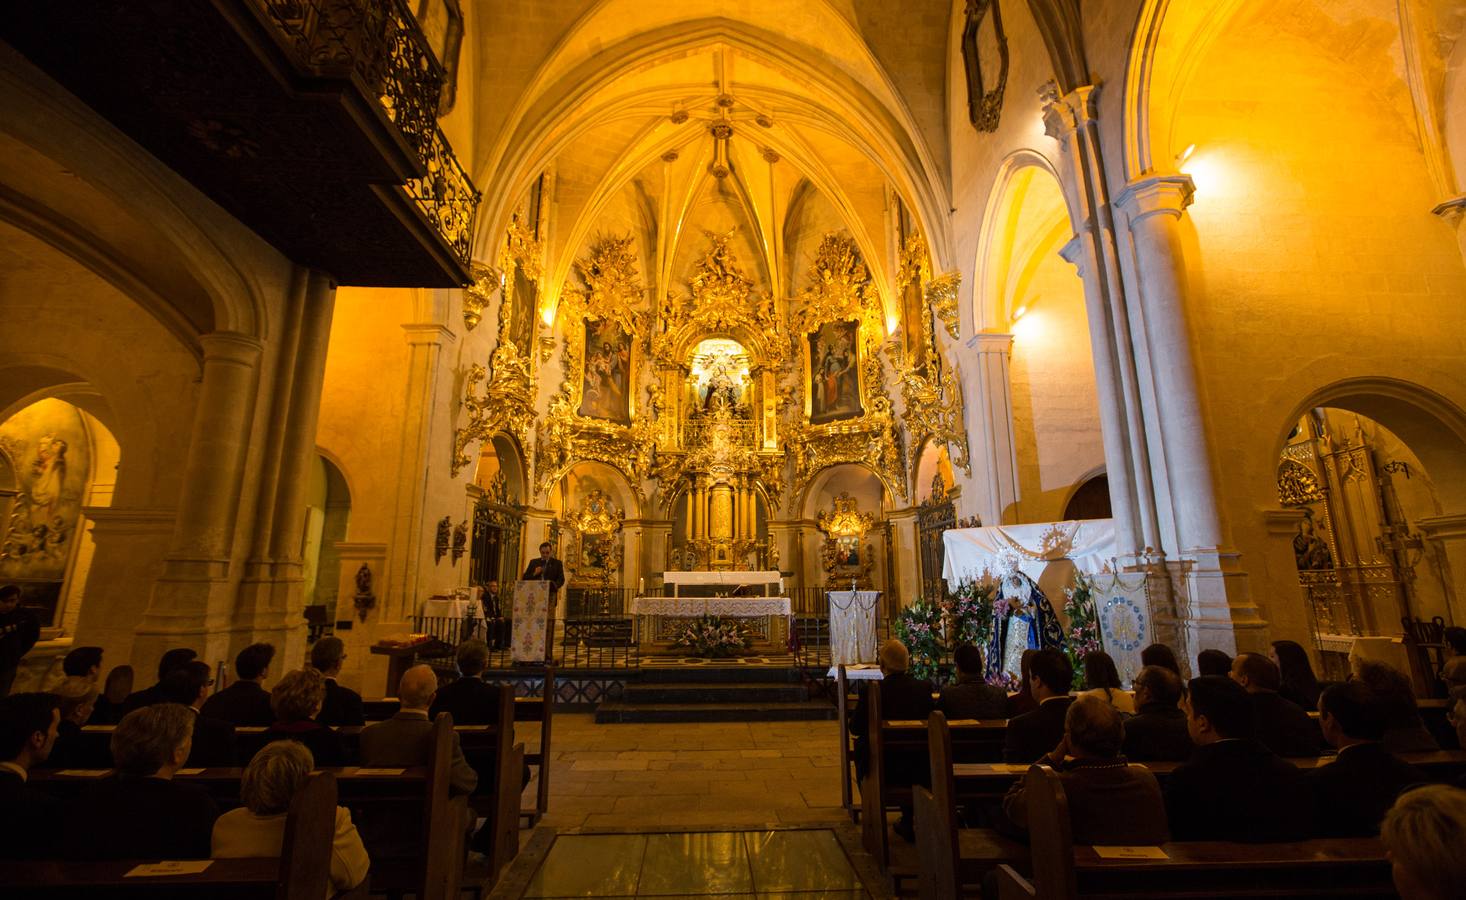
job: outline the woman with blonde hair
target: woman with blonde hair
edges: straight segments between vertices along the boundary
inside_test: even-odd
[[[1380,835],[1391,861],[1394,883],[1403,900],[1444,900],[1466,897],[1466,859],[1460,851],[1466,846],[1466,791],[1445,785],[1433,785],[1403,792],[1385,816]]]
[[[270,740],[293,740],[304,744],[311,752],[316,763],[325,767],[344,766],[346,761],[344,748],[338,733],[316,720],[324,704],[326,688],[324,676],[317,670],[308,667],[288,672],[276,683],[270,694],[270,701],[275,720],[265,734]]]
[[[269,744],[256,754],[242,774],[240,781],[240,796],[244,805],[219,816],[212,830],[212,858],[279,857],[282,851],[288,813],[293,797],[305,784],[315,764],[310,749],[293,740],[279,740]],[[328,896],[338,891],[350,890],[362,882],[368,874],[370,860],[348,809],[338,806],[335,815]]]

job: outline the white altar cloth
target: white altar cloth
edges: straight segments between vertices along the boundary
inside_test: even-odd
[[[445,596],[433,596],[423,600],[421,615],[425,618],[442,618],[461,619],[470,615],[482,619],[481,605],[468,598]]]
[[[1052,563],[1065,562],[1086,575],[1095,575],[1111,565],[1116,554],[1113,519],[1090,520],[946,530],[943,535],[945,551],[943,576],[951,587],[965,580],[982,580],[995,574],[995,563],[1001,552],[1016,552],[1019,557],[1019,569],[1036,581]]]
[[[782,592],[783,586],[782,574],[778,571],[668,571],[663,573],[663,585],[672,586],[674,595],[678,593],[677,587],[683,585],[722,586],[737,587],[745,585],[768,585],[777,584]]]
[[[704,615],[723,616],[734,618],[753,618],[767,616],[789,616],[793,613],[789,597],[728,597],[724,598],[636,597],[631,600],[629,611],[632,616],[696,617]]]

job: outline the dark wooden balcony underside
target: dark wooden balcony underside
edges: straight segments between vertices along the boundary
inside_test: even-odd
[[[295,262],[321,269],[347,285],[449,287],[470,281],[467,268],[401,185],[425,171],[417,154],[361,79],[352,75],[302,73],[280,38],[246,0],[24,0],[9,5],[0,20],[0,36],[101,115]]]

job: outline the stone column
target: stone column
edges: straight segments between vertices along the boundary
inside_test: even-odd
[[[1455,583],[1455,572],[1466,574],[1466,514],[1452,514],[1418,519],[1416,524],[1425,537],[1436,544],[1441,552],[1443,580],[1445,584],[1448,609],[1461,610],[1466,596],[1466,590]]]
[[[1018,501],[1018,491],[1010,367],[1013,336],[1009,334],[978,333],[967,341],[967,347],[975,352],[975,365],[971,366],[968,377],[973,388],[966,393],[975,402],[975,415],[970,405],[968,421],[978,432],[974,447],[985,495],[979,502],[978,512],[984,525],[1003,524],[1003,513]]]
[[[1160,545],[1148,480],[1146,437],[1119,257],[1103,161],[1097,109],[1098,88],[1086,85],[1060,97],[1051,82],[1043,90],[1045,131],[1060,144],[1059,175],[1076,238],[1061,251],[1065,259],[1076,266],[1084,285],[1109,486],[1118,547],[1122,556]]]
[[[1177,609],[1191,651],[1213,646],[1231,652],[1262,648],[1266,627],[1250,597],[1247,583],[1220,508],[1188,320],[1186,267],[1181,244],[1181,219],[1194,191],[1189,176],[1154,176],[1129,185],[1117,200],[1133,245],[1134,292],[1139,298],[1136,337],[1144,342],[1151,379],[1162,387],[1153,393],[1153,430],[1160,435],[1159,452],[1150,454],[1151,482],[1165,499],[1175,526],[1176,544],[1168,549],[1179,564],[1183,595]]]
[[[911,508],[891,512],[887,517],[891,524],[891,539],[893,544],[891,558],[895,560],[896,570],[890,577],[887,589],[898,597],[902,606],[909,606],[921,598],[921,582],[917,528],[917,511]],[[883,605],[883,611],[892,608],[889,602]]]
[[[108,577],[89,578],[76,626],[76,646],[103,646],[108,667],[131,660],[139,621],[145,616],[154,580],[162,569],[175,528],[176,512],[172,508],[88,508],[87,519],[93,544],[92,571],[111,573]],[[138,677],[145,681],[151,669],[138,669]]]
[[[170,551],[145,613],[137,624],[132,663],[140,672],[152,671],[162,653],[173,646],[193,646],[206,660],[225,656],[234,600],[229,574],[246,457],[254,414],[262,343],[245,333],[217,332],[201,338],[205,358]]]

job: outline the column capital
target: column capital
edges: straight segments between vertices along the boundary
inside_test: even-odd
[[[440,323],[408,323],[401,326],[406,335],[408,345],[433,344],[442,344],[450,342],[456,339],[456,333],[449,327]]]
[[[1038,91],[1042,106],[1042,117],[1047,135],[1063,143],[1075,132],[1093,121],[1097,116],[1098,85],[1083,85],[1065,94],[1059,94],[1057,86],[1052,80],[1042,85]]]
[[[1466,514],[1448,514],[1437,516],[1421,518],[1415,523],[1426,536],[1434,539],[1445,540],[1455,540],[1466,539]]]
[[[1078,275],[1082,278],[1086,275],[1084,246],[1079,234],[1075,234],[1058,251],[1061,258],[1075,267]]]
[[[1151,176],[1129,183],[1115,200],[1115,205],[1126,213],[1134,222],[1154,214],[1167,214],[1179,218],[1193,200],[1195,187],[1191,176],[1183,174]]]
[[[981,353],[998,353],[1007,354],[1011,351],[1014,335],[1007,333],[999,333],[981,332],[966,340],[967,347]]]
[[[252,368],[257,362],[263,348],[263,342],[254,336],[237,332],[219,331],[201,336],[199,340],[204,352],[205,362],[223,362]]]

